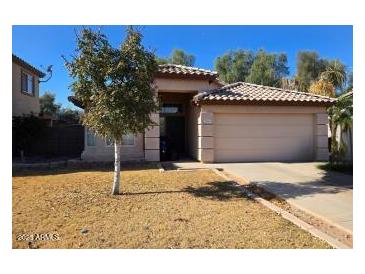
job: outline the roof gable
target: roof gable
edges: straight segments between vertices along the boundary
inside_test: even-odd
[[[45,75],[45,73],[44,73],[30,64],[14,54],[12,54],[12,61],[17,64],[27,69],[35,74],[41,78],[43,78]]]
[[[198,104],[255,104],[278,105],[332,105],[336,100],[336,99],[328,97],[290,90],[242,82],[232,83],[219,88],[203,92],[194,97],[194,101]]]

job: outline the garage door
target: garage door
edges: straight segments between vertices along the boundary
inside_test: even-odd
[[[313,160],[313,144],[314,118],[312,114],[219,114],[215,113],[215,162],[222,162],[253,161],[308,161]]]

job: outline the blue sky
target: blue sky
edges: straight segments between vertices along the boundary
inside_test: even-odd
[[[246,49],[255,51],[261,48],[271,52],[285,52],[288,57],[288,64],[290,68],[290,75],[295,75],[296,58],[297,52],[301,50],[310,50],[317,51],[321,57],[330,59],[339,58],[351,71],[353,64],[353,37],[352,26],[145,26],[141,27],[144,37],[143,42],[146,47],[153,49],[158,56],[168,56],[173,49],[183,49],[196,57],[195,66],[214,70],[214,62],[216,58],[229,50]],[[75,48],[75,30],[80,29],[80,26],[14,26],[12,31],[13,37],[12,52],[40,69],[45,69],[48,65],[53,64],[54,75],[49,82],[41,84],[40,92],[41,96],[46,90],[56,93],[56,101],[62,103],[62,107],[73,107],[66,99],[71,93],[69,86],[72,80],[69,76],[60,55],[70,56]],[[125,36],[125,26],[101,26],[102,31],[107,35],[113,46],[117,47]]]

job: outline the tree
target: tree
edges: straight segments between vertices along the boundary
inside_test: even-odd
[[[326,69],[321,73],[320,78],[331,83],[335,88],[336,89],[342,89],[344,86],[346,82],[347,77],[346,68],[344,64],[343,64],[338,60],[333,60],[328,62]]]
[[[319,79],[318,81],[312,82],[312,84],[310,86],[308,92],[314,94],[324,96],[335,97],[336,93],[335,92],[335,87],[331,82],[324,79]]]
[[[50,92],[45,92],[44,95],[40,96],[39,100],[40,104],[40,110],[41,114],[44,114],[53,116],[57,115],[61,107],[61,105],[55,103],[55,94]]]
[[[171,61],[172,64],[182,65],[189,66],[193,66],[195,62],[195,58],[193,55],[185,53],[183,50],[175,49],[172,54]]]
[[[263,50],[260,50],[256,55],[250,70],[250,72],[246,79],[247,82],[257,84],[277,87],[281,87],[281,79],[285,77],[289,74],[289,69],[287,65],[287,58],[286,54],[278,54],[272,53],[274,54],[267,53]]]
[[[153,80],[158,67],[154,54],[143,47],[141,43],[142,39],[142,34],[130,26],[127,30],[126,38],[119,48],[112,48],[106,36],[99,31],[95,32],[90,29],[83,29],[77,39],[77,46],[74,56],[70,62],[65,58],[65,64],[74,80],[71,86],[74,95],[86,109],[81,122],[101,137],[113,139],[115,151],[114,178],[112,191],[114,195],[119,193],[120,179],[120,148],[123,135],[130,133],[140,133],[153,124],[150,114],[160,109],[154,93]]]
[[[318,80],[313,82],[310,86],[308,90],[310,93],[327,96],[334,97],[336,96],[336,90],[342,90],[346,82],[347,76],[346,69],[345,65],[338,60],[330,60],[332,61],[327,61],[327,65],[325,70],[321,73]]]
[[[156,62],[159,64],[172,64],[189,66],[193,66],[195,62],[195,56],[190,54],[188,54],[183,50],[179,49],[175,49],[171,54],[171,57],[163,58],[165,57],[156,57]]]
[[[254,59],[254,55],[251,51],[243,50],[236,51],[230,51],[222,56],[218,57],[215,62],[215,69],[219,74],[221,80],[227,83],[232,83],[241,81],[245,81],[247,76],[248,76]]]
[[[79,123],[80,121],[81,116],[81,112],[80,111],[69,108],[62,108],[60,111],[58,116],[60,121],[61,120],[64,121],[68,123]]]
[[[300,91],[307,92],[312,82],[317,80],[322,72],[325,71],[328,63],[328,61],[320,58],[316,52],[308,51],[299,51],[297,57],[297,73],[295,79],[298,84],[298,88]]]
[[[167,64],[171,63],[169,59],[170,58],[156,57],[156,61],[158,64],[159,65]]]
[[[354,72],[350,71],[346,74],[348,74],[347,85],[347,91],[353,90],[353,73]]]
[[[331,163],[336,164],[341,160],[347,149],[344,144],[340,134],[340,142],[337,141],[336,134],[338,126],[340,126],[342,131],[349,133],[350,139],[350,143],[352,139],[351,131],[353,120],[353,97],[345,94],[340,96],[337,101],[335,105],[331,107],[328,111],[330,119],[330,126],[332,135],[331,142]],[[349,144],[352,148],[352,143]]]

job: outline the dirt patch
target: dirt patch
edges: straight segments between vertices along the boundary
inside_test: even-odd
[[[113,173],[109,170],[73,170],[65,169],[32,173],[31,171],[13,175],[13,248],[331,248],[328,244],[304,231],[263,206],[249,198],[230,181],[225,180],[211,171],[171,172],[161,172],[150,166],[123,167],[121,184],[123,195],[110,196]]]

